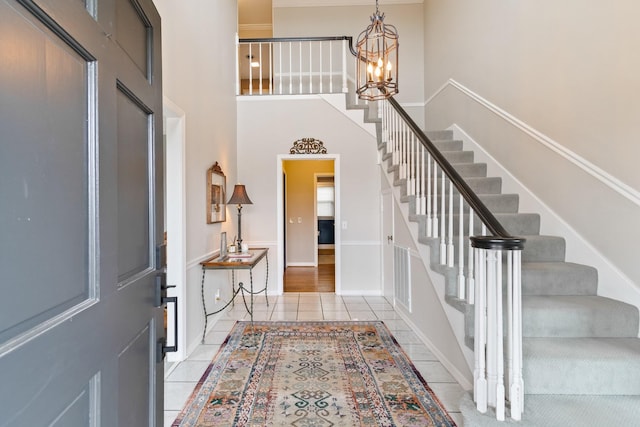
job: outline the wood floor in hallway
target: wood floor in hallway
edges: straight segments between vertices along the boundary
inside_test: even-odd
[[[335,264],[319,264],[318,267],[286,267],[284,274],[284,292],[335,292]]]

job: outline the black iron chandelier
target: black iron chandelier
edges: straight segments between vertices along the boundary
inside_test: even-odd
[[[360,99],[371,100],[378,100],[388,98],[398,93],[398,34],[395,26],[384,23],[384,13],[380,14],[378,7],[378,0],[376,0],[376,12],[371,18],[371,24],[357,38],[357,52],[358,56],[357,67],[357,94]]]

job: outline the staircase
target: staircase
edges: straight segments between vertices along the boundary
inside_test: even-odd
[[[579,426],[640,425],[640,362],[639,313],[635,306],[597,295],[598,275],[594,268],[565,261],[565,242],[562,237],[541,235],[539,214],[518,212],[518,194],[502,194],[500,177],[487,177],[487,164],[474,163],[474,152],[463,150],[463,141],[454,140],[452,131],[437,131],[426,134],[496,217],[512,235],[527,238],[522,258],[523,352],[525,407],[520,426]],[[456,297],[457,265],[452,268],[440,264],[440,241],[424,236],[426,217],[415,214],[414,198],[403,193],[402,202],[409,203],[410,221],[418,222],[418,241],[430,247],[431,259],[424,261],[434,271],[444,276],[446,285],[446,301],[465,315],[465,342],[473,350],[474,307]],[[485,415],[478,412],[470,396],[466,396],[460,404],[466,426],[488,426],[517,422],[511,421],[498,422],[490,409]],[[378,131],[378,147],[387,166],[387,171],[394,174],[394,184],[406,189],[405,180],[399,179],[398,167],[393,165]]]

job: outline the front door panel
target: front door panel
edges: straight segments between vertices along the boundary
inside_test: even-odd
[[[156,355],[157,342],[164,337],[162,309],[154,306],[154,283],[159,267],[154,256],[156,246],[162,242],[162,116],[160,19],[150,0],[0,0],[0,270],[3,276],[0,315],[0,391],[0,426],[154,426],[162,423],[163,363]],[[139,28],[129,30],[133,21]]]

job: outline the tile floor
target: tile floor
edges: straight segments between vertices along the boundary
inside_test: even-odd
[[[462,417],[459,411],[458,403],[464,391],[446,369],[411,330],[384,297],[338,296],[332,293],[287,293],[282,296],[269,298],[270,304],[268,308],[263,297],[258,297],[253,320],[383,320],[394,336],[458,425],[462,427]],[[170,426],[184,405],[205,370],[237,320],[246,320],[248,316],[243,306],[237,304],[236,307],[225,311],[206,336],[204,344],[199,345],[193,353],[183,362],[165,367],[165,426]]]

